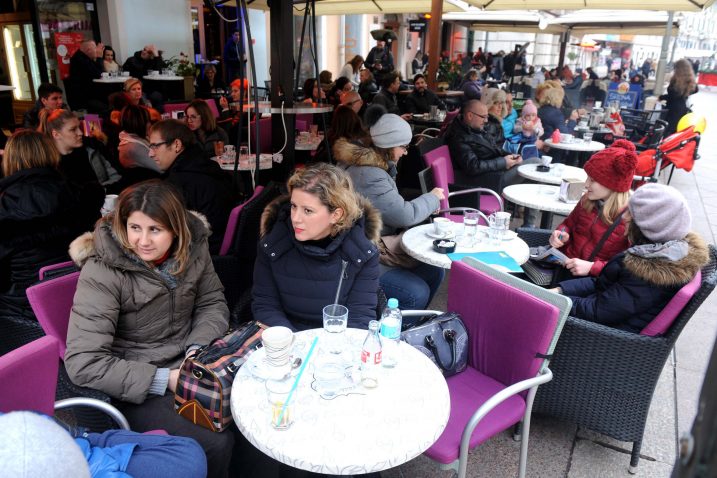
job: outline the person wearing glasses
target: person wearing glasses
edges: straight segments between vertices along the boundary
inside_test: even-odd
[[[149,156],[153,159],[164,174],[165,180],[176,186],[182,194],[188,209],[197,211],[206,216],[211,226],[212,233],[209,238],[209,247],[212,254],[218,253],[225,230],[229,214],[235,202],[230,175],[226,174],[217,163],[207,158],[197,140],[195,135],[184,122],[173,119],[167,119],[154,124],[150,129],[149,140]]]
[[[340,97],[340,106],[347,106],[361,117],[364,109],[364,102],[360,95],[355,91],[344,92]]]
[[[444,139],[449,148],[455,172],[456,183],[476,187],[487,187],[499,193],[506,186],[523,182],[522,178],[517,174],[517,166],[523,163],[538,163],[537,157],[526,161],[519,154],[511,154],[497,144],[495,138],[484,129],[489,117],[488,107],[479,100],[469,100],[464,104],[461,115],[455,118],[446,131]],[[537,211],[526,209],[526,214],[524,226],[533,226],[537,218]]]
[[[373,105],[367,109],[366,118],[373,146],[369,147],[340,137],[333,146],[333,153],[338,166],[344,168],[351,178],[358,193],[366,197],[381,214],[383,222],[382,240],[392,242],[385,236],[394,236],[404,229],[419,224],[440,208],[440,200],[444,198],[444,192],[440,187],[407,202],[399,193],[395,180],[397,171],[396,166],[401,157],[405,155],[412,137],[410,125],[398,115],[386,113],[384,107]],[[382,251],[380,284],[387,296],[397,298],[402,309],[425,309],[440,285],[444,275],[443,269],[410,261],[398,266],[387,259],[385,251]]]
[[[417,113],[421,114],[430,113],[430,106],[437,106],[438,109],[442,110],[446,110],[446,105],[435,93],[427,88],[427,83],[424,75],[419,73],[414,78],[414,89],[407,97],[405,101],[405,112],[413,114]]]
[[[226,145],[229,141],[227,133],[221,128],[217,127],[217,122],[210,108],[205,100],[201,99],[195,99],[189,103],[185,110],[185,120],[189,129],[193,131],[196,137],[198,142],[202,147],[205,154],[209,157],[215,156],[215,143],[220,142]]]

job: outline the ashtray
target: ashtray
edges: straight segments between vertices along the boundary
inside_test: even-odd
[[[437,252],[445,254],[452,253],[456,250],[456,241],[452,240],[441,239],[433,240],[433,249]]]
[[[543,164],[536,166],[536,171],[541,172],[548,172],[550,171],[550,167],[546,165],[541,165]]]

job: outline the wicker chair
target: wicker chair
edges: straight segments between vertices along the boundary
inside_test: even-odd
[[[710,245],[710,261],[702,270],[701,285],[664,335],[652,337],[627,332],[571,317],[566,322],[550,363],[554,376],[552,381],[540,387],[535,399],[534,411],[575,423],[618,440],[633,442],[629,472],[634,473],[638,464],[646,420],[657,381],[677,338],[694,313],[715,287],[717,280],[717,248]]]

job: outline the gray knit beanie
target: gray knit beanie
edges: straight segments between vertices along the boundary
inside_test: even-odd
[[[3,431],[0,435],[0,475],[17,478],[62,478],[67,477],[90,478],[89,468],[82,451],[70,435],[50,418],[32,412],[18,411],[0,416],[0,427]]]
[[[647,239],[660,243],[683,239],[691,229],[691,214],[686,200],[680,192],[672,187],[660,184],[652,183],[639,187],[631,197],[628,204],[629,211],[635,222]]]
[[[374,145],[380,148],[390,148],[409,144],[412,138],[412,133],[410,125],[398,115],[392,114],[383,114],[374,125],[370,127],[370,134],[373,141]]]

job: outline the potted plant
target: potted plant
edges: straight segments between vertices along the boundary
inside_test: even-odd
[[[182,52],[177,56],[172,57],[166,60],[166,67],[174,71],[176,75],[184,77],[184,98],[188,100],[194,99],[194,83],[196,71],[196,65],[192,62],[190,60],[188,56]]]
[[[462,71],[461,66],[459,63],[451,61],[441,61],[438,66],[437,78],[439,85],[442,83],[447,84],[446,90],[457,86],[460,81]]]

